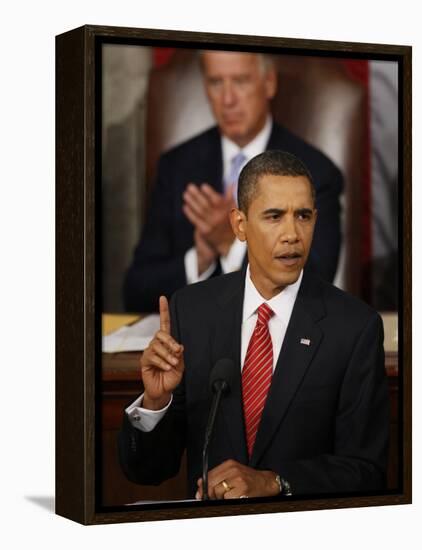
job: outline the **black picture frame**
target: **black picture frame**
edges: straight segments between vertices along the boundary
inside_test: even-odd
[[[411,47],[402,46],[174,31],[96,26],[87,25],[56,36],[56,282],[57,294],[56,317],[56,513],[83,524],[93,524],[292,511],[400,504],[410,503],[412,498],[411,429],[411,179]],[[98,500],[98,485],[101,449],[99,438],[101,371],[99,367],[101,354],[101,256],[98,242],[101,229],[101,210],[98,205],[101,189],[101,159],[99,121],[101,117],[99,51],[103,43],[117,43],[209,49],[264,50],[302,55],[311,52],[318,55],[393,60],[399,63],[399,185],[400,189],[399,242],[401,305],[399,328],[398,416],[400,429],[399,459],[400,481],[397,491],[366,495],[342,495],[328,498],[256,499],[234,503],[175,503],[123,508],[103,508]]]

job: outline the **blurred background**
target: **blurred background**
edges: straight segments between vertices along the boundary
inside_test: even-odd
[[[381,312],[385,331],[385,363],[391,403],[390,444],[388,488],[397,488],[400,479],[398,449],[400,429],[399,405],[398,320],[398,64],[393,62],[292,55],[273,56],[278,82],[277,92],[271,102],[271,113],[274,120],[320,150],[335,163],[343,174],[344,186],[340,199],[342,240],[334,284],[366,301]],[[122,325],[135,322],[140,315],[124,316],[123,283],[146,218],[160,154],[215,125],[204,87],[198,52],[194,50],[105,44],[103,48],[102,71],[103,79],[102,112],[102,238],[103,334],[108,334]],[[185,467],[183,463],[179,475],[157,487],[138,486],[125,479],[118,464],[116,442],[123,408],[140,394],[139,352],[103,353],[102,374],[102,503],[107,506],[145,500],[185,498]]]
[[[396,62],[285,55],[273,56],[278,75],[278,91],[272,102],[272,113],[275,120],[325,153],[342,170],[345,185],[342,197],[342,247],[335,280],[336,285],[362,298],[381,312],[397,312],[398,292],[397,282],[398,180],[398,66]],[[108,44],[103,46],[102,180],[103,246],[103,311],[113,313],[123,312],[122,285],[143,225],[159,156],[164,151],[215,124],[205,93],[196,50],[160,48]]]

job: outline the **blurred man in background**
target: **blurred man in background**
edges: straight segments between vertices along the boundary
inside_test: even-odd
[[[163,154],[159,161],[156,180],[145,225],[124,283],[125,308],[129,311],[156,312],[160,294],[170,297],[177,288],[223,273],[240,270],[246,255],[246,245],[234,237],[228,214],[235,204],[237,178],[241,169],[251,158],[267,149],[281,149],[296,155],[308,166],[316,188],[316,205],[320,214],[307,267],[332,282],[336,271],[340,245],[340,215],[339,196],[342,190],[342,176],[336,166],[322,153],[275,122],[270,115],[270,102],[277,90],[277,75],[271,59],[261,54],[209,51],[201,53],[201,63],[206,91],[217,125]]]

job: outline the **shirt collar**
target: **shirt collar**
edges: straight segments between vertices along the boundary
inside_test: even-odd
[[[246,273],[244,298],[242,323],[252,316],[260,305],[265,301],[272,310],[273,310],[275,315],[287,325],[299,290],[303,275],[303,269],[301,272],[296,282],[288,286],[278,294],[269,300],[264,299],[254,285],[250,277],[250,270],[248,265]]]
[[[235,143],[223,135],[222,138],[222,149],[224,168],[226,172],[233,158],[241,151],[242,151],[246,158],[245,163],[255,156],[265,151],[267,145],[269,140],[273,124],[271,115],[268,115],[264,127],[255,137],[252,141],[248,143],[245,147],[241,148]]]

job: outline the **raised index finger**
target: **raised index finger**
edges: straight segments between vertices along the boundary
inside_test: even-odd
[[[170,316],[167,297],[163,296],[160,296],[159,303],[160,323],[160,327],[161,331],[166,332],[164,333],[170,334]]]

